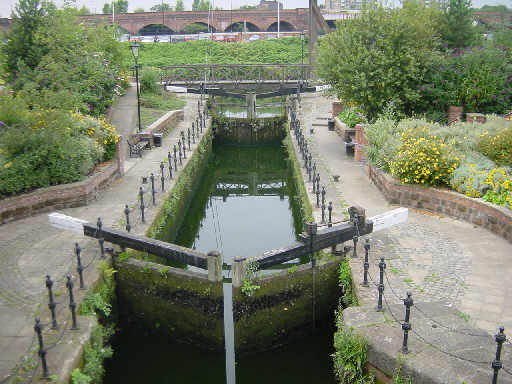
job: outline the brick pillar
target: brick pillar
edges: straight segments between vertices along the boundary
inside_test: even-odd
[[[344,106],[342,101],[338,100],[339,101],[334,101],[332,104],[332,116],[333,118],[338,116],[340,112],[344,109]]]
[[[355,143],[354,160],[357,161],[365,160],[366,159],[365,155],[365,151],[364,148],[368,143],[364,133],[365,125],[366,124],[356,124],[355,129]]]
[[[448,123],[459,122],[462,120],[463,107],[455,106],[449,106],[448,109]]]
[[[124,164],[125,156],[125,152],[126,152],[122,135],[119,135],[119,137],[118,141],[116,145],[116,156],[117,166],[120,177],[123,177],[125,173]]]

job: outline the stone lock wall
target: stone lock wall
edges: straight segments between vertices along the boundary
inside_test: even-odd
[[[120,318],[127,322],[124,326],[139,328],[143,331],[157,334],[204,348],[218,350],[224,350],[224,336],[222,283],[209,281],[206,274],[193,272],[149,262],[132,259],[122,261],[118,258],[115,262],[117,272],[117,290]],[[315,271],[315,281],[313,285],[313,272],[310,265],[304,265],[261,279],[254,283],[261,287],[249,298],[239,289],[233,290],[233,313],[235,329],[235,346],[237,353],[253,352],[271,349],[311,332],[313,319],[313,307],[319,327],[320,319],[331,318],[338,303],[339,292],[337,271],[341,260],[339,257],[328,261],[321,261]]]

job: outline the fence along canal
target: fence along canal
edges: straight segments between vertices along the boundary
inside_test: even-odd
[[[295,368],[285,376],[274,374],[267,380],[271,382],[310,382],[314,377],[325,383],[334,383],[330,356],[331,352],[330,327],[325,328],[326,332],[319,332],[316,339],[311,337],[271,354],[259,354],[246,357],[238,356],[235,371],[235,324],[244,316],[242,306],[247,306],[247,298],[240,300],[240,282],[245,258],[263,254],[270,249],[282,248],[283,244],[292,244],[292,249],[302,247],[298,236],[302,229],[298,197],[295,192],[292,177],[283,148],[280,144],[261,147],[239,147],[214,145],[214,152],[203,175],[202,181],[195,192],[188,208],[183,214],[185,218],[178,230],[170,224],[156,237],[161,241],[172,242],[183,247],[189,247],[190,262],[174,256],[174,261],[166,264],[183,267],[198,272],[207,265],[206,258],[198,256],[214,249],[221,251],[224,267],[224,281],[221,295],[224,301],[225,373],[221,369],[223,356],[180,344],[172,345],[162,344],[158,336],[152,338],[129,335],[129,325],[118,338],[114,350],[120,351],[108,365],[107,383],[118,381],[121,375],[124,382],[136,382],[134,374],[126,375],[123,367],[131,366],[131,354],[127,350],[143,350],[147,344],[154,345],[150,359],[154,359],[154,351],[164,360],[172,361],[173,371],[181,367],[189,367],[190,355],[198,365],[216,360],[215,368],[209,369],[208,382],[235,383],[237,377],[244,382],[254,382],[254,372],[259,370],[260,364],[269,365],[277,352],[282,359],[278,365],[284,364]],[[149,361],[141,363],[139,354],[138,367],[144,367],[144,382],[162,382],[162,377],[167,377],[165,364],[159,368]],[[261,264],[271,268],[284,262],[277,256],[268,254],[260,258]],[[237,293],[233,293],[231,265],[235,256],[239,259],[237,263],[239,271]],[[194,382],[199,380],[198,372],[186,371],[175,382]],[[310,246],[297,254],[305,262],[309,261]],[[313,374],[313,368],[304,363],[313,360],[322,372]],[[297,256],[291,257],[288,248],[288,259],[298,261]],[[303,334],[310,334],[311,328],[301,330]],[[311,319],[311,307],[305,317]],[[301,359],[297,358],[296,351],[301,350]],[[177,355],[176,350],[188,352]],[[281,132],[284,138],[285,130],[284,125]],[[237,299],[233,309],[233,297]],[[277,345],[286,342],[282,338]],[[319,345],[314,340],[323,340]],[[288,267],[296,266],[296,261]],[[309,307],[312,299],[307,299]],[[288,310],[285,304],[282,311]],[[163,326],[155,324],[156,329]]]
[[[84,234],[98,238],[102,248],[104,240],[128,248],[164,256],[169,259],[209,270],[208,277],[152,263],[134,259],[116,261],[120,315],[121,319],[139,321],[144,335],[149,334],[172,336],[181,341],[185,340],[204,347],[217,348],[224,343],[224,334],[234,331],[237,350],[251,351],[268,349],[288,342],[298,335],[309,334],[311,321],[318,314],[332,313],[337,301],[337,263],[327,260],[323,266],[313,264],[313,269],[307,265],[280,274],[277,278],[264,278],[257,282],[262,287],[251,299],[239,293],[248,259],[236,257],[232,272],[235,279],[234,308],[231,312],[234,322],[233,331],[224,328],[222,313],[224,297],[217,270],[221,259],[214,254],[208,254],[137,235],[81,222],[76,224],[83,227]],[[372,223],[366,223],[363,212],[351,223],[332,226],[331,222],[324,224],[325,228],[310,231],[308,236],[302,236],[289,245],[270,252],[265,252],[256,259],[262,267],[270,267],[352,239],[356,233],[362,235],[372,231]],[[319,356],[323,356],[322,370],[313,374],[317,382],[333,382],[330,366],[330,341],[327,337],[323,352],[311,348],[311,341],[306,340],[301,355],[313,361]],[[286,352],[278,352],[290,357],[290,362],[300,362],[293,371],[286,374],[286,378],[295,382],[312,382],[303,378],[311,377],[303,370],[314,371],[295,355],[302,347],[295,345]],[[254,377],[254,371],[259,372],[262,359],[273,359],[272,354],[260,354],[253,358],[259,363],[254,364],[240,355],[236,361],[249,361],[247,370],[238,372],[237,377]],[[117,358],[131,354],[127,344],[138,337],[126,337],[120,334]],[[112,368],[107,376],[117,382],[122,372]],[[170,356],[169,360],[175,361],[176,368],[186,366],[183,361]],[[315,290],[315,282],[311,271],[316,271],[316,293],[318,300],[311,306]],[[228,372],[235,367],[233,358],[227,360]],[[126,366],[132,366],[128,359],[120,363],[126,374]],[[154,382],[161,382],[162,374],[156,374]],[[147,365],[138,363],[138,372]],[[282,377],[272,374],[278,381],[285,381]],[[282,182],[269,188],[284,187]],[[151,374],[151,370],[144,375],[146,381]],[[115,367],[118,360],[114,359],[110,366]],[[145,336],[142,341],[147,344],[150,339]],[[175,346],[180,351],[188,347]],[[229,375],[233,383],[234,370]],[[320,380],[321,375],[326,373],[325,380]],[[184,373],[184,382],[190,382]],[[224,376],[217,382],[224,382]],[[144,348],[140,344],[134,348]],[[273,364],[268,361],[264,365]]]

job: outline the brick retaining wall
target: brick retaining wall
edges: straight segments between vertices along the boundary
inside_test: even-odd
[[[76,207],[86,205],[97,198],[101,190],[105,188],[114,180],[118,177],[118,166],[117,162],[112,160],[102,164],[100,170],[84,180],[78,182],[42,188],[29,193],[3,199],[0,202],[0,224],[33,215],[37,213],[46,212],[71,207]]]
[[[101,164],[92,176],[90,176],[81,181],[73,183],[59,185],[38,189],[34,191],[0,200],[0,225],[13,220],[31,216],[38,213],[47,212],[72,207],[84,206],[97,199],[100,193],[104,189],[124,173],[124,151],[123,140],[121,137],[118,143],[117,153],[121,156],[116,156],[117,160],[112,160]],[[153,133],[161,132],[165,133],[180,120],[183,119],[183,110],[167,112],[147,129]]]
[[[423,209],[466,221],[485,228],[512,243],[512,214],[507,208],[495,206],[480,199],[468,197],[459,193],[444,189],[403,184],[397,181],[387,174],[380,170],[368,165],[368,176],[379,189],[391,204],[399,204],[400,206]]]

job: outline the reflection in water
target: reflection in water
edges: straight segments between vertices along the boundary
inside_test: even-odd
[[[287,245],[295,240],[297,229],[300,233],[300,220],[298,210],[294,207],[293,192],[284,151],[278,146],[273,146],[258,148],[242,148],[222,146],[215,148],[215,154],[206,171],[200,186],[188,211],[185,220],[178,233],[175,243],[205,252],[219,249],[225,262],[230,264],[232,259],[237,256],[257,256],[265,251]]]

